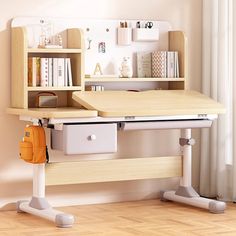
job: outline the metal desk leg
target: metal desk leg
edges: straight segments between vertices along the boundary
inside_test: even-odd
[[[202,208],[207,209],[212,213],[224,213],[225,207],[226,209],[226,204],[223,202],[205,198],[199,196],[199,194],[192,188],[191,183],[191,172],[192,164],[191,166],[192,152],[192,145],[194,145],[194,141],[191,137],[191,129],[182,129],[181,132],[180,145],[182,146],[183,158],[183,175],[180,182],[180,185],[176,192],[174,191],[162,191],[161,194],[161,200],[166,201],[164,200],[169,200],[187,204],[198,207]]]
[[[66,214],[60,211],[55,210],[50,206],[45,197],[45,164],[33,164],[33,195],[31,201],[18,201],[17,204],[17,208],[18,212],[25,212],[44,218],[49,220],[55,222],[58,227],[63,227],[63,228],[72,226],[74,222],[74,216],[72,215]]]

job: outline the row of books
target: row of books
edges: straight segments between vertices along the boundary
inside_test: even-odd
[[[28,86],[37,87],[35,86],[46,87],[54,87],[73,86],[72,80],[71,63],[70,58],[47,58],[33,57],[29,57],[28,60]]]
[[[87,85],[86,87],[85,85],[85,90],[88,91],[104,91],[104,86],[100,85]]]
[[[179,71],[178,52],[176,51],[154,51],[156,52],[148,53],[137,53],[137,71],[138,77],[148,77],[167,78],[178,78],[179,76]]]

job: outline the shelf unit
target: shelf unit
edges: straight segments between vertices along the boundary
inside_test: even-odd
[[[28,48],[27,41],[27,32],[25,27],[13,27],[12,30],[12,81],[11,85],[12,89],[11,102],[11,107],[16,108],[35,108],[34,102],[36,95],[41,91],[51,91],[57,94],[59,99],[59,107],[73,107],[74,103],[72,99],[72,95],[73,91],[81,91],[85,90],[85,85],[100,84],[106,85],[107,82],[111,85],[107,86],[112,90],[112,83],[117,84],[124,83],[122,89],[125,88],[125,83],[139,82],[143,83],[150,82],[157,82],[154,89],[184,90],[188,86],[186,85],[187,77],[187,39],[182,31],[168,31],[168,51],[178,51],[179,59],[179,70],[180,78],[115,78],[111,77],[97,78],[98,77],[90,78],[85,78],[84,69],[85,68],[84,61],[85,48],[84,43],[84,36],[82,31],[78,28],[66,29],[67,41],[67,48],[58,48],[60,49],[52,48],[47,49],[41,48]],[[73,82],[73,86],[59,87],[32,87],[28,86],[28,57],[69,57],[71,61]]]
[[[158,82],[156,89],[180,90],[183,90],[187,88],[187,82],[186,84],[187,78],[187,39],[185,35],[182,31],[169,31],[168,34],[168,51],[178,51],[179,67],[179,73],[180,77],[178,78],[152,78],[154,77],[146,78],[139,78],[135,77],[131,78],[126,78],[104,77],[93,77],[85,78],[84,82],[91,85],[92,83],[96,84],[103,83],[101,84],[116,82],[114,83],[131,82]]]
[[[12,84],[11,107],[18,108],[30,108],[34,107],[34,103],[35,97],[39,91],[52,91],[58,94],[59,100],[59,106],[64,106],[69,107],[73,105],[72,98],[72,92],[77,91],[84,90],[84,38],[83,33],[80,29],[74,28],[66,30],[67,36],[67,48],[54,48],[50,49],[38,48],[28,48],[27,41],[27,33],[26,28],[22,27],[13,27],[12,30],[12,63],[11,67],[12,73]],[[69,57],[71,61],[72,73],[73,86],[59,87],[32,87],[28,86],[28,57],[55,57],[59,58],[60,57],[64,58]],[[61,104],[60,100],[64,100]]]

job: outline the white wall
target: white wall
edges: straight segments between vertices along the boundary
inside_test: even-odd
[[[189,78],[188,87],[199,91],[201,87],[201,28],[202,0],[100,0],[62,0],[58,1],[54,0],[45,0],[37,1],[23,0],[19,1],[15,0],[9,0],[5,1],[1,0],[0,15],[0,74],[1,81],[0,92],[1,96],[0,103],[0,138],[1,142],[0,147],[1,152],[0,157],[0,208],[7,209],[10,203],[23,198],[29,197],[31,192],[31,166],[26,164],[18,159],[18,142],[22,136],[25,123],[19,121],[17,116],[9,116],[4,112],[10,103],[10,23],[11,19],[17,16],[45,16],[66,17],[89,18],[126,19],[137,19],[166,20],[170,22],[174,29],[179,29],[185,31],[189,42]],[[100,202],[128,200],[155,197],[157,196],[157,191],[161,189],[177,187],[178,179],[172,180],[161,180],[135,181],[115,183],[80,185],[53,187],[47,188],[47,193],[51,202],[55,205],[93,203]],[[173,154],[179,147],[175,144],[178,140],[176,135],[172,137],[165,130],[158,134],[151,134],[155,141],[161,141],[165,142],[155,151],[159,154],[168,153]],[[193,185],[198,188],[199,168],[199,163],[198,159],[199,149],[199,145],[194,146],[193,177]],[[150,147],[152,142],[145,142],[145,137],[149,135],[149,132],[144,132],[143,136],[138,140],[145,154],[150,154]],[[133,155],[134,149],[130,150],[125,146],[127,142],[132,142],[131,138],[136,137],[136,133],[132,133],[123,142],[123,148]],[[199,132],[194,132],[194,137],[199,138]],[[164,139],[159,138],[164,135]]]

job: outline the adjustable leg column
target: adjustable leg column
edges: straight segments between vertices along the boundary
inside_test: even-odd
[[[74,216],[72,215],[66,214],[60,211],[55,210],[50,206],[45,197],[45,164],[33,164],[33,195],[31,201],[18,201],[17,204],[17,208],[18,212],[25,212],[44,218],[49,220],[55,222],[58,227],[63,227],[63,228],[72,226],[74,222]]]
[[[174,191],[162,191],[161,194],[161,200],[166,201],[164,200],[169,200],[187,204],[198,207],[207,209],[212,213],[223,213],[225,209],[226,205],[224,202],[209,199],[198,196],[200,195],[192,188],[191,183],[191,171],[192,167],[191,163],[192,157],[192,144],[193,146],[195,142],[191,137],[191,129],[182,129],[181,131],[180,146],[182,147],[183,163],[183,175],[180,181],[180,185],[176,192]]]

